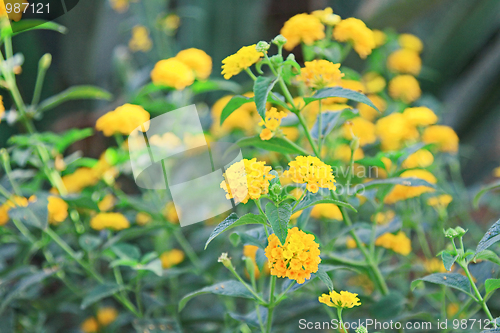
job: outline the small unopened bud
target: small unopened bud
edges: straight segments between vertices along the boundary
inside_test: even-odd
[[[454,229],[450,228],[444,231],[444,233],[445,237],[448,238],[452,239],[458,237],[459,235],[457,231]]]
[[[455,229],[456,233],[457,231],[458,237],[460,237],[464,236],[467,232],[467,230],[466,230],[459,226],[460,227],[456,227]]]
[[[273,184],[270,189],[271,193],[276,196],[279,196],[281,194],[282,190],[282,186],[279,184]]]
[[[41,58],[39,62],[39,66],[42,68],[46,69],[50,67],[52,60],[52,55],[48,53],[45,53]]]
[[[330,15],[326,15],[323,19],[323,23],[330,26],[334,26],[335,25],[341,21],[341,17],[339,15],[333,14],[328,14]]]
[[[358,327],[355,332],[358,333],[368,333],[368,330],[362,325]]]
[[[256,50],[260,52],[265,52],[270,48],[270,44],[264,41],[259,41],[256,45]]]
[[[228,253],[222,253],[220,257],[218,258],[218,262],[220,262],[227,268],[232,268],[232,266],[231,259],[228,257]]]
[[[285,60],[290,61],[295,61],[295,55],[292,53],[290,53],[287,57],[287,59]]]
[[[271,42],[279,46],[284,46],[282,45],[286,44],[287,40],[285,37],[280,34],[281,35],[277,35]]]

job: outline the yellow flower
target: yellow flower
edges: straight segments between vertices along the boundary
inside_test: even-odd
[[[228,199],[234,198],[237,203],[247,203],[249,199],[257,200],[262,195],[268,193],[269,181],[270,180],[276,177],[268,173],[272,170],[270,166],[265,166],[265,162],[259,161],[254,158],[250,160],[244,159],[231,165],[224,174],[225,180],[221,182],[220,186],[226,193],[227,200]]]
[[[248,68],[259,61],[264,55],[263,53],[256,50],[256,45],[254,44],[252,45],[243,47],[234,54],[227,57],[222,61],[222,74],[226,80],[238,74],[242,71]]]
[[[405,74],[419,75],[422,65],[422,61],[418,53],[414,51],[407,49],[400,49],[390,54],[387,60],[387,66],[389,70],[400,73]]]
[[[388,211],[378,213],[373,216],[373,220],[378,224],[380,225],[384,225],[390,222],[394,219],[396,215],[394,211],[392,210],[386,210]]]
[[[346,247],[349,249],[353,249],[357,247],[357,245],[355,241],[352,237],[348,237],[346,241]]]
[[[305,62],[305,67],[301,69],[301,73],[297,79],[305,83],[305,85],[312,88],[319,89],[335,84],[339,83],[344,74],[340,72],[340,64],[336,64],[326,60],[312,60],[314,61]]]
[[[179,217],[174,203],[172,202],[168,202],[164,208],[162,213],[165,218],[168,221],[173,224],[178,224],[179,222]]]
[[[290,51],[302,42],[307,45],[311,45],[316,41],[324,38],[325,34],[324,32],[325,28],[318,17],[304,13],[298,14],[287,20],[279,33],[284,37],[288,40],[284,46],[286,50]]]
[[[143,52],[147,52],[151,50],[152,46],[152,41],[149,35],[149,29],[141,25],[137,25],[132,28],[132,36],[129,42],[129,47],[132,52],[136,52],[140,51]]]
[[[254,102],[247,103],[235,110],[228,116],[222,125],[220,125],[220,120],[223,109],[226,106],[233,96],[229,95],[223,97],[216,101],[212,107],[211,112],[212,118],[211,133],[217,137],[221,137],[228,134],[233,130],[239,129],[244,131],[246,135],[251,135],[255,133],[255,128],[258,122],[261,118],[258,113]],[[253,93],[245,93],[244,97],[253,97]]]
[[[342,79],[336,83],[329,85],[330,87],[335,86],[339,86],[343,88],[348,89],[362,93],[364,94],[365,88],[362,82],[355,80]],[[325,109],[327,108],[331,110],[333,104],[339,103],[344,104],[348,102],[348,98],[338,97],[332,97],[326,98],[321,100],[322,104],[325,105]],[[343,107],[337,110],[341,110],[350,106],[341,106]]]
[[[280,111],[273,107],[266,111],[265,119],[260,122],[258,126],[265,126],[265,130],[264,128],[259,137],[263,140],[267,140],[271,139],[274,135],[274,133],[277,129],[281,123],[282,118],[286,117],[286,112]]]
[[[99,328],[99,325],[97,321],[94,317],[89,317],[82,323],[80,329],[85,333],[94,333],[98,332]]]
[[[460,305],[456,303],[449,303],[447,306],[446,311],[448,318],[452,318],[453,317],[458,313],[460,309]]]
[[[175,58],[171,58],[162,60],[156,63],[151,73],[151,79],[154,84],[163,85],[167,86],[172,87],[178,90],[182,90],[188,86],[194,83],[195,77],[193,70],[188,66],[181,61]]]
[[[281,127],[281,130],[284,136],[288,138],[288,139],[292,141],[296,141],[299,137],[300,133],[297,127]]]
[[[415,126],[410,123],[401,113],[393,113],[378,120],[375,126],[376,135],[380,138],[382,149],[386,151],[397,150],[406,142],[418,139],[419,133]]]
[[[442,125],[434,125],[426,128],[422,135],[422,141],[427,144],[432,143],[436,144],[439,150],[443,152],[456,153],[458,149],[459,138],[455,132],[451,127]]]
[[[243,255],[248,258],[249,258],[253,261],[254,265],[254,275],[256,279],[259,278],[261,272],[260,271],[256,262],[256,254],[258,250],[258,246],[252,245],[244,245],[243,250]],[[269,265],[267,264],[263,266],[263,273],[268,274],[269,272]]]
[[[33,196],[28,200],[27,198],[18,196],[14,196],[11,198],[2,205],[0,207],[0,226],[4,225],[8,222],[10,218],[8,214],[8,213],[11,208],[20,207],[27,207],[29,203],[37,199]]]
[[[378,73],[376,72],[369,72],[365,74],[364,74],[362,78],[362,82],[366,88],[366,93],[371,94],[379,93],[379,92],[383,91],[386,85],[386,81],[385,78]]]
[[[169,31],[173,31],[177,30],[180,25],[180,19],[178,15],[174,14],[168,14],[163,21],[163,25],[166,30]]]
[[[500,167],[498,167],[494,169],[493,173],[494,177],[500,178]]]
[[[354,49],[362,59],[369,55],[376,46],[375,37],[373,31],[368,28],[363,21],[355,18],[347,18],[338,23],[335,27],[333,32],[333,36],[337,41],[344,42],[352,42]]]
[[[113,111],[107,113],[99,118],[96,123],[96,129],[103,132],[104,135],[109,137],[115,134],[129,135],[137,128],[150,120],[150,114],[140,106],[127,103],[117,108]]]
[[[206,53],[202,50],[194,48],[188,48],[190,49],[183,50],[178,53],[175,58],[182,62],[194,71],[197,78],[201,80],[206,80],[210,75],[212,71],[212,58]]]
[[[437,123],[438,118],[434,112],[430,109],[426,107],[413,107],[411,108],[406,108],[403,113],[406,119],[411,123],[416,126],[426,126],[431,125]]]
[[[0,205],[0,226],[2,226],[6,224],[9,220],[9,217],[8,212],[10,209],[7,205],[3,204],[4,205]]]
[[[62,222],[67,218],[68,214],[68,204],[62,199],[58,197],[52,196],[48,196],[48,223],[56,225]]]
[[[377,95],[372,94],[367,96],[377,108],[379,110],[378,111],[370,106],[363,103],[358,103],[357,106],[360,116],[369,121],[372,121],[380,115],[386,110],[387,106],[387,104],[385,100],[381,97]]]
[[[378,238],[375,243],[376,246],[380,246],[406,256],[412,251],[411,245],[411,241],[404,232],[400,231],[397,235],[391,234],[393,233],[388,233],[384,234]]]
[[[87,187],[95,185],[99,180],[99,178],[95,171],[91,168],[82,167],[78,169],[73,173],[68,175],[63,176],[62,179],[64,185],[68,193],[72,194],[81,192],[81,190]]]
[[[143,212],[138,212],[136,216],[136,222],[137,224],[142,226],[147,224],[152,221],[152,218],[150,214]]]
[[[172,250],[165,252],[161,254],[160,259],[162,263],[162,268],[167,269],[179,264],[180,263],[184,260],[185,256],[184,252],[178,249],[172,249]]]
[[[286,277],[290,279],[295,280],[300,284],[304,283],[306,279],[310,279],[311,273],[317,272],[319,263],[321,262],[320,255],[319,244],[315,242],[315,235],[307,234],[295,227],[287,231],[289,232],[283,246],[275,234],[271,234],[268,238],[268,245],[265,250],[265,254],[269,261],[270,274],[279,277]]]
[[[129,7],[129,3],[132,2],[137,2],[137,0],[109,0],[111,5],[112,9],[120,13],[123,13],[127,11]]]
[[[431,165],[434,161],[434,157],[431,152],[425,149],[421,149],[408,156],[408,158],[403,162],[402,166],[407,169],[420,168],[425,168]]]
[[[342,291],[338,294],[336,291],[332,291],[328,294],[323,294],[319,298],[319,302],[325,304],[330,307],[343,308],[351,308],[361,305],[360,301],[357,293],[351,293],[347,291]]]
[[[441,259],[435,258],[431,258],[433,259],[426,259],[423,264],[425,269],[427,273],[431,274],[432,273],[444,273],[446,272],[446,268],[444,267],[443,262]]]
[[[375,133],[376,129],[375,125],[369,121],[361,117],[356,117],[344,123],[343,128],[343,136],[347,139],[351,140],[355,137],[359,139],[360,146],[364,146],[375,142],[377,138]]]
[[[398,38],[398,42],[401,47],[405,49],[411,50],[416,52],[419,53],[423,50],[423,44],[421,40],[417,37],[415,35],[409,34],[400,34]]]
[[[435,197],[432,197],[427,200],[427,204],[438,209],[446,209],[451,202],[452,202],[453,198],[452,196],[447,194],[443,194]]]
[[[107,326],[116,320],[116,319],[118,315],[118,311],[114,308],[110,307],[106,307],[104,308],[100,308],[97,313],[97,320],[99,324],[103,326]]]
[[[371,31],[373,31],[376,47],[379,47],[385,44],[387,40],[387,36],[386,35],[383,31],[375,29]]]
[[[399,185],[395,185],[391,192],[384,198],[384,203],[388,204],[392,204],[398,201],[405,200],[412,198],[417,197],[424,193],[436,191],[433,188],[425,186],[408,186],[397,184]],[[433,175],[428,171],[420,169],[415,169],[413,170],[408,170],[404,172],[399,176],[402,178],[417,178],[422,179],[426,181],[431,184],[436,184],[437,180],[434,175]]]
[[[341,20],[340,16],[335,14],[333,14],[333,9],[330,7],[328,7],[323,10],[316,10],[311,13],[314,17],[315,16],[320,19],[322,23],[326,25],[333,26],[340,22]]]
[[[310,213],[311,217],[313,217],[317,219],[323,218],[337,220],[341,221],[343,218],[340,210],[338,206],[334,204],[328,203],[321,203],[323,204],[318,204],[314,206]]]
[[[420,86],[417,80],[413,76],[409,75],[399,75],[392,79],[389,83],[389,94],[392,98],[397,100],[401,100],[405,103],[409,104],[417,100],[421,95],[421,91]]]
[[[352,152],[351,147],[347,144],[339,144],[335,149],[333,155],[336,159],[340,159],[341,161],[345,163],[349,163],[351,159],[351,156]],[[358,147],[354,153],[354,161],[364,158],[364,153],[362,149]]]
[[[102,230],[107,228],[112,229],[116,231],[129,228],[131,223],[127,220],[125,216],[119,213],[99,213],[91,219],[90,224],[91,228],[98,230]]]
[[[114,207],[116,199],[115,198],[112,194],[107,194],[98,204],[99,209],[101,212],[105,212],[110,210]]]
[[[335,179],[333,175],[331,166],[326,164],[316,157],[310,156],[297,156],[294,161],[289,162],[290,169],[284,172],[289,177],[296,183],[307,184],[306,189],[313,193],[317,193],[320,188],[326,188],[331,190],[335,190]]]
[[[3,116],[5,112],[5,108],[3,102],[3,96],[0,95],[0,123],[1,123]]]

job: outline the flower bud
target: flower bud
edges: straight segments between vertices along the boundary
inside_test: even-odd
[[[270,48],[270,44],[264,41],[259,41],[256,45],[256,50],[260,52],[265,52]]]
[[[42,68],[46,69],[50,67],[52,60],[52,55],[48,53],[45,53],[41,58],[39,62],[39,66]]]
[[[279,46],[284,46],[282,45],[286,44],[287,40],[285,37],[280,34],[281,35],[277,35],[271,42]]]
[[[455,238],[459,236],[459,234],[455,229],[449,228],[448,230],[444,231],[444,234],[446,238],[450,238],[451,239]]]
[[[277,184],[273,184],[270,189],[271,193],[275,196],[279,196],[280,195],[282,191],[282,187],[281,185],[276,183]]]
[[[458,237],[460,237],[464,236],[467,231],[468,230],[466,230],[459,226],[460,227],[456,227],[455,229],[456,233],[457,231]]]
[[[358,333],[368,333],[368,330],[362,325],[360,325],[356,330],[355,332]]]
[[[228,257],[228,253],[222,253],[220,257],[218,258],[218,262],[221,262],[226,268],[231,269],[233,267],[231,261],[232,260]]]

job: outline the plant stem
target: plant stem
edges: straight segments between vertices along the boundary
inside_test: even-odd
[[[231,265],[228,267],[226,266],[231,273],[244,285],[246,289],[250,291],[250,292],[260,303],[265,304],[267,303],[258,295],[254,289],[247,284],[235,270],[231,263]]]
[[[307,138],[313,150],[315,155],[318,157],[320,157],[320,155],[317,147],[307,127],[304,117],[300,113],[296,113],[300,123],[304,130]]]
[[[341,326],[344,332],[345,333],[347,333],[346,328],[344,326],[342,318],[342,309],[343,308],[339,307],[337,309],[337,315]]]
[[[175,229],[173,233],[175,238],[186,254],[195,267],[198,273],[202,273],[202,267],[200,259],[199,259],[194,250],[190,244],[186,239],[180,230],[181,229]]]
[[[269,296],[268,313],[267,324],[267,328],[266,333],[271,333],[272,325],[273,313],[275,305],[274,300],[274,295],[276,283],[276,276],[272,274],[270,282],[270,292]]]

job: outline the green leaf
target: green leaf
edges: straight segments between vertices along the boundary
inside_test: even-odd
[[[282,244],[284,244],[287,237],[288,231],[288,224],[290,220],[292,213],[292,208],[290,204],[283,202],[277,207],[272,203],[270,202],[266,204],[265,212],[270,222],[272,228],[274,232]]]
[[[241,147],[246,147],[248,146],[263,149],[265,150],[278,152],[284,154],[308,154],[306,151],[302,150],[297,147],[292,145],[287,141],[282,138],[278,137],[274,137],[269,140],[261,140],[259,136],[250,137],[241,139],[236,142],[235,145]]]
[[[320,265],[318,268],[317,275],[320,280],[328,287],[329,291],[333,291],[334,290],[334,286],[332,281],[327,272],[324,270],[323,265]]]
[[[311,131],[311,136],[317,140],[319,136],[319,119],[321,116],[322,127],[321,132],[323,137],[325,137],[333,130],[337,123],[343,111],[343,110],[336,112],[323,112],[319,114],[317,119]]]
[[[500,279],[487,279],[485,282],[485,288],[486,294],[488,294],[500,288]]]
[[[97,286],[88,293],[83,299],[81,305],[82,310],[95,303],[105,298],[115,294],[124,289],[124,286],[121,286],[113,282],[106,282]]]
[[[413,177],[407,178],[395,177],[397,178],[393,178],[373,180],[363,184],[364,185],[361,189],[365,190],[369,188],[378,186],[383,185],[401,185],[414,187],[419,186],[424,186],[429,187],[435,189],[436,185],[430,183],[422,179]]]
[[[427,276],[420,279],[414,280],[411,284],[411,289],[414,290],[418,284],[423,281],[447,286],[461,291],[469,295],[470,297],[475,298],[471,293],[471,285],[467,277],[457,273],[436,273]]]
[[[238,226],[250,224],[267,224],[265,219],[262,215],[250,214],[251,213],[244,215],[239,219],[236,213],[232,213],[223,221],[215,227],[208,239],[205,245],[205,250],[209,243],[216,237],[220,234],[233,228]]]
[[[318,277],[318,272],[311,274],[311,278],[305,281],[303,284],[299,284],[294,281],[296,280],[285,279],[281,287],[281,292],[283,292],[289,287],[291,283],[294,283],[294,286],[289,289],[288,293],[292,292],[304,286],[312,281],[317,277]],[[333,270],[342,269],[346,270],[355,271],[356,273],[360,273],[359,271],[347,266],[341,265],[323,265],[323,264],[320,266],[324,272],[328,272]]]
[[[132,268],[135,270],[142,271],[150,271],[157,275],[158,276],[162,276],[163,274],[163,270],[162,263],[160,259],[156,259],[152,261],[145,265],[139,264]]]
[[[417,151],[429,145],[428,145],[424,143],[418,143],[403,149],[398,155],[397,165],[399,166],[411,155]]]
[[[500,220],[499,220],[487,231],[479,243],[476,249],[475,256],[476,256],[481,252],[485,250],[495,243],[499,241],[500,241]]]
[[[48,224],[48,209],[47,207],[48,203],[48,194],[38,194],[35,202],[29,202],[28,207],[16,207],[9,210],[9,215],[12,219],[16,219],[20,221],[24,224],[32,226],[43,230],[47,228]]]
[[[70,207],[78,208],[91,209],[89,210],[99,211],[99,208],[97,203],[92,200],[89,196],[81,195],[70,195],[66,196],[61,197],[67,202]]]
[[[197,296],[210,293],[218,295],[228,296],[235,297],[239,297],[253,299],[254,297],[250,292],[241,282],[234,280],[227,280],[229,281],[222,282],[209,286],[203,288],[199,290],[186,295],[180,300],[179,305],[179,312],[183,310],[188,301]]]
[[[406,304],[405,298],[398,292],[394,291],[384,296],[374,304],[372,305],[371,312],[372,316],[376,318],[385,319],[394,318],[404,310],[405,302]]]
[[[500,257],[494,252],[490,250],[484,250],[476,255],[475,256],[475,261],[478,260],[486,260],[495,263],[495,264],[500,265]]]
[[[39,19],[23,19],[17,22],[11,22],[12,31],[14,32],[13,35],[14,36],[26,31],[35,30],[51,30],[56,31],[60,33],[65,34],[68,30],[67,28],[59,24],[52,21],[48,21]]]
[[[450,252],[452,251],[443,251],[441,255],[442,255],[442,259],[443,263],[444,266],[447,271],[451,271],[451,268],[455,262],[458,258],[458,255],[454,255]]]
[[[315,101],[331,97],[339,97],[346,98],[358,102],[363,103],[370,106],[378,111],[376,107],[371,101],[370,99],[363,94],[353,90],[347,89],[340,87],[332,87],[330,88],[326,88],[319,90],[311,97],[305,97],[304,100],[306,105],[314,101]]]
[[[260,76],[255,80],[253,90],[254,90],[255,102],[259,115],[265,120],[266,106],[268,98],[269,93],[270,93],[278,79],[267,77]]]
[[[237,109],[243,105],[254,101],[254,97],[247,97],[239,95],[235,95],[237,96],[233,96],[223,109],[221,115],[220,122],[221,126],[227,118]]]
[[[130,267],[134,268],[135,267],[139,264],[137,260],[127,259],[119,259],[115,260],[114,259],[111,263],[110,261],[109,267],[112,268],[119,266],[123,266]]]
[[[358,160],[356,160],[356,164],[358,164],[366,166],[374,166],[385,169],[385,165],[380,158],[374,157],[366,157]]]
[[[111,245],[111,249],[120,259],[131,260],[138,260],[141,256],[140,249],[137,247],[133,245],[125,243],[119,243],[112,246]]]
[[[65,102],[72,100],[87,99],[110,100],[112,99],[112,95],[108,92],[100,88],[92,86],[75,86],[69,88],[62,92],[47,99],[42,101],[38,109],[42,112],[52,109]]]
[[[355,212],[358,212],[353,206],[348,203],[337,200],[335,200],[328,196],[324,196],[319,192],[314,194],[312,193],[308,193],[301,202],[297,205],[293,211],[293,213],[307,208],[314,205],[322,203],[330,203],[348,208]]]
[[[94,250],[98,248],[102,243],[102,239],[99,237],[94,236],[86,234],[83,234],[79,239],[79,243],[82,249],[83,249],[87,252],[93,251]]]
[[[222,80],[217,80],[213,79],[211,80],[201,81],[197,81],[189,87],[194,94],[198,94],[207,92],[216,91],[229,91],[233,93],[237,93],[242,90],[240,85],[232,81]]]
[[[93,128],[77,129],[76,128],[68,131],[64,133],[56,143],[56,149],[57,149],[59,153],[61,153],[65,151],[67,147],[78,141],[82,140],[93,135],[94,133]]]
[[[488,192],[492,190],[499,189],[500,187],[500,180],[499,180],[481,189],[475,196],[473,202],[473,206],[476,208],[478,208],[479,202],[482,196]]]

